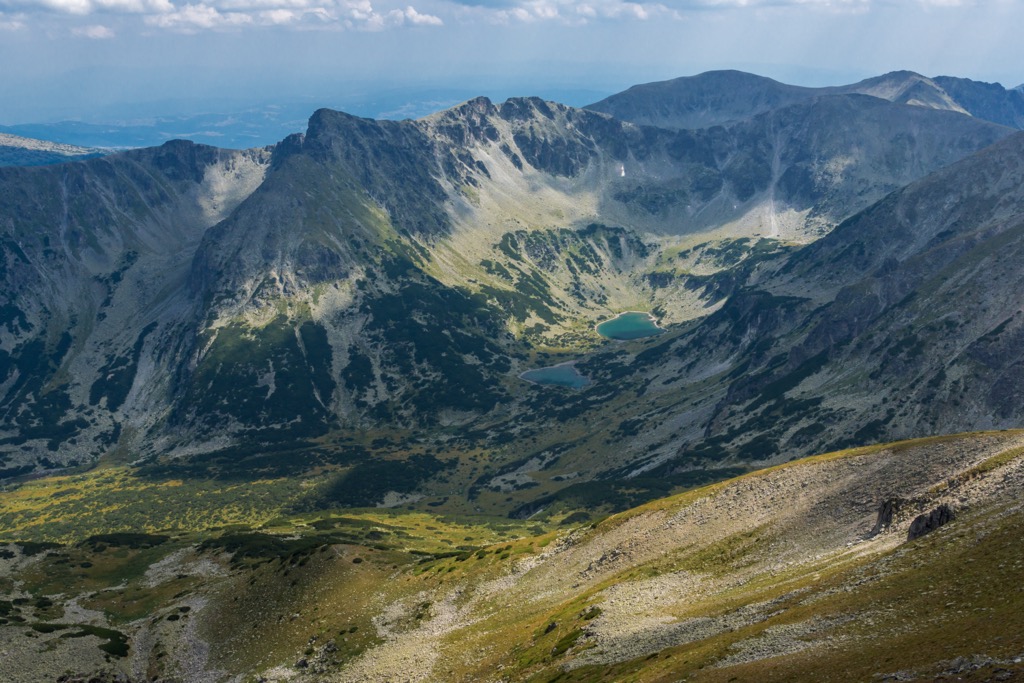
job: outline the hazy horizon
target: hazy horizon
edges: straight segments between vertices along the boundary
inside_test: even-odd
[[[220,110],[277,102],[308,102],[312,108],[440,89],[496,97],[574,93],[597,98],[633,85],[720,69],[741,69],[793,84],[818,86],[851,82],[903,68],[929,76],[954,75],[1016,87],[1024,80],[1024,49],[1014,30],[1024,23],[1024,6],[1003,0],[923,0],[907,3],[871,0],[676,0],[663,3],[559,0],[412,0],[400,2],[353,0],[0,0],[0,124],[72,120],[97,121]]]

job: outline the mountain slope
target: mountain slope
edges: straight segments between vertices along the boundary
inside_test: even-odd
[[[117,443],[124,414],[132,414],[141,425],[157,422],[167,408],[152,400],[168,380],[150,360],[164,356],[173,359],[189,336],[188,320],[194,305],[184,293],[188,265],[202,232],[232,210],[261,181],[269,156],[266,151],[226,152],[185,143],[170,143],[160,148],[124,153],[86,162],[33,169],[0,169],[0,200],[4,219],[0,271],[4,282],[0,382],[4,463],[15,471],[25,471],[24,454],[36,451],[36,465],[55,466],[88,462]]]
[[[189,370],[180,374],[173,423],[183,427],[215,418],[215,403],[231,409],[199,431],[221,434],[232,421],[248,433],[320,435],[335,425],[466,423],[508,402],[510,359],[524,350],[510,334],[560,335],[612,306],[648,305],[651,288],[641,279],[655,254],[642,235],[653,230],[699,233],[741,217],[754,206],[787,207],[790,224],[765,216],[780,237],[822,230],[892,188],[1003,136],[1005,130],[950,113],[901,108],[875,99],[851,96],[787,109],[713,135],[639,128],[598,115],[532,99],[512,100],[496,106],[483,98],[420,122],[377,122],[322,110],[313,117],[307,136],[281,144],[266,180],[238,210],[204,236],[191,271],[197,297],[208,306]],[[245,396],[273,396],[285,412],[254,414]],[[562,250],[586,249],[588,260],[561,268]],[[726,233],[757,234],[770,226],[741,220]],[[816,164],[841,158],[845,167],[826,180]],[[571,237],[573,228],[605,222],[632,228],[619,234],[594,226]],[[278,380],[281,365],[306,377],[296,383]],[[315,335],[320,361],[309,357],[305,335]],[[230,340],[256,336],[258,349]],[[326,375],[332,380],[313,390],[312,377]],[[846,121],[845,133],[829,132],[839,117]],[[650,207],[634,197],[659,197],[661,203]],[[291,350],[275,358],[284,339]],[[707,189],[693,187],[694,178],[703,178]]]
[[[941,87],[936,80],[908,71],[896,71],[877,77],[866,79],[855,84],[835,88],[836,92],[858,93],[870,95],[896,103],[927,108],[970,113],[966,107]]]
[[[500,671],[505,680],[667,680],[684,676],[700,680],[861,680],[908,668],[919,677],[941,672],[957,656],[1010,667],[1024,646],[1015,627],[1014,607],[1021,599],[1012,579],[1021,553],[1008,538],[1022,514],[1016,492],[1022,477],[1019,433],[903,444],[799,462],[665,500],[576,531],[540,552],[520,542],[512,545],[523,557],[503,572],[490,575],[453,557],[427,567],[441,578],[421,581],[419,595],[392,603],[377,629],[384,640],[331,680],[489,680]],[[917,516],[946,505],[955,507],[961,517],[929,538],[907,543],[908,529]],[[961,609],[969,629],[940,618],[942,602]],[[429,604],[423,623],[401,621],[416,604]],[[948,564],[972,556],[978,559],[960,575],[946,571]],[[931,640],[931,647],[907,647],[911,643]],[[988,463],[1012,463],[989,471]]]
[[[939,76],[932,80],[973,116],[1020,129],[1024,128],[1024,91],[1019,87],[1008,91],[999,84],[992,84],[946,76]]]
[[[941,112],[902,108],[867,98],[853,96],[803,103],[754,118],[724,130],[668,132],[629,126],[576,110],[546,105],[521,122],[509,120],[514,145],[532,168],[564,179],[562,192],[546,202],[559,201],[556,209],[580,222],[600,220],[654,233],[684,234],[727,225],[742,236],[786,230],[785,237],[800,239],[808,233],[817,235],[894,188],[1002,137],[1006,130]],[[525,187],[511,202],[495,203],[502,216],[517,215],[538,202]],[[484,203],[490,188],[508,194],[509,182],[493,183],[472,168]],[[466,145],[477,155],[500,162],[488,144]],[[472,220],[496,222],[498,218],[473,212]],[[502,176],[524,176],[505,165]],[[557,221],[552,211],[533,220]],[[594,213],[580,215],[580,205]],[[508,116],[508,106],[503,104],[502,117]],[[804,213],[813,208],[816,216]]]

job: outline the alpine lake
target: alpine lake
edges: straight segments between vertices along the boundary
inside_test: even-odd
[[[622,313],[611,319],[599,324],[595,328],[598,334],[605,338],[617,341],[629,341],[658,335],[664,332],[650,313],[632,311]],[[520,378],[536,384],[560,386],[576,389],[582,389],[590,384],[591,380],[576,369],[574,362],[570,361],[551,366],[529,370],[520,374]]]
[[[615,317],[596,326],[597,333],[606,338],[619,341],[626,341],[655,336],[665,331],[658,326],[654,317],[646,312],[631,312],[622,313]]]
[[[580,389],[590,384],[591,380],[578,372],[572,362],[568,362],[552,366],[539,368],[520,373],[519,378],[538,384],[561,386],[576,389]]]

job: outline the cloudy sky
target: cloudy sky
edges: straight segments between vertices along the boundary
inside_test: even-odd
[[[609,94],[628,85],[723,68],[739,68],[801,85],[840,84],[897,69],[910,69],[929,75],[951,74],[1015,86],[1024,82],[1024,2],[1015,0],[489,0],[0,0],[0,124],[90,115],[144,102],[173,109],[212,99],[239,102],[291,97],[330,98],[344,91],[433,87],[527,94],[575,90]]]

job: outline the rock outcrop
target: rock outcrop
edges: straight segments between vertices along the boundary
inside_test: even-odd
[[[907,538],[909,542],[926,535],[952,521],[955,517],[954,511],[949,505],[944,503],[927,513],[921,514],[914,519],[909,528]]]

